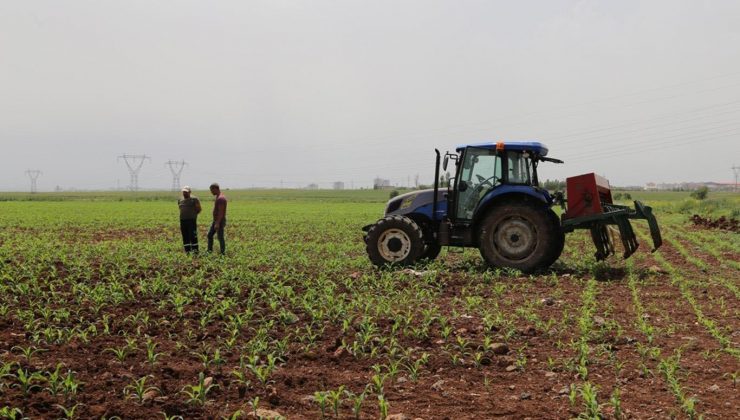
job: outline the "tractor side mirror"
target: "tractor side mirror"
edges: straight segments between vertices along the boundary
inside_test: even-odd
[[[444,157],[443,166],[443,170],[447,171],[448,164],[450,159],[454,160],[456,163],[458,160],[458,155],[447,152]]]

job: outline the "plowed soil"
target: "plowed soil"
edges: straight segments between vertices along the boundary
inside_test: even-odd
[[[311,261],[294,262],[293,267],[276,269],[291,248],[299,256],[300,244],[291,244],[277,251],[255,247],[257,242],[273,243],[271,236],[253,235],[258,229],[243,221],[243,231],[233,228],[228,240],[254,246],[252,264],[233,274],[217,268],[233,266],[246,255],[185,257],[174,244],[166,251],[176,256],[164,262],[153,260],[133,266],[123,282],[127,290],[106,289],[108,294],[123,293],[121,304],[76,306],[70,298],[110,281],[109,261],[67,251],[64,260],[14,252],[15,239],[3,236],[2,273],[15,277],[1,279],[5,314],[0,320],[0,361],[17,363],[8,374],[17,375],[17,369],[45,373],[62,363],[62,371],[73,370],[81,385],[75,396],[51,395],[46,381],[25,394],[16,377],[0,377],[0,406],[17,407],[29,418],[57,418],[63,415],[58,405],[69,407],[78,404],[75,414],[78,418],[163,418],[162,413],[188,418],[219,418],[243,409],[245,418],[252,410],[248,402],[259,396],[259,406],[291,419],[322,418],[314,393],[341,387],[358,394],[371,384],[375,365],[386,365],[391,358],[386,347],[377,355],[353,355],[349,348],[361,326],[360,314],[389,303],[391,312],[416,314],[411,325],[420,326],[420,309],[379,298],[364,308],[351,308],[348,329],[343,332],[342,320],[312,320],[312,314],[283,300],[280,304],[295,315],[295,322],[277,325],[268,332],[271,344],[289,336],[287,351],[265,385],[248,372],[249,385],[239,384],[231,371],[238,369],[247,344],[265,323],[277,320],[278,310],[258,299],[255,313],[229,348],[225,317],[199,327],[202,314],[230,297],[236,305],[229,315],[243,311],[243,303],[255,298],[250,288],[218,290],[216,301],[192,300],[178,316],[168,301],[177,290],[153,292],[145,288],[159,275],[175,286],[196,271],[203,274],[202,289],[218,279],[268,275],[300,296],[309,292],[301,279],[326,277],[339,301],[350,302],[354,293],[373,284],[360,282],[364,276],[380,283],[385,276],[396,279],[391,289],[401,292],[431,275],[437,276],[425,290],[433,296],[430,301],[449,322],[449,337],[439,321],[433,323],[426,338],[396,333],[399,348],[408,349],[415,358],[426,352],[430,357],[415,380],[404,366],[384,383],[390,413],[425,419],[572,418],[587,411],[579,390],[586,381],[597,387],[601,414],[606,418],[656,418],[687,417],[684,408],[661,371],[660,362],[680,354],[678,378],[685,397],[696,399],[696,412],[709,419],[740,418],[740,405],[734,377],[740,370],[738,359],[740,324],[737,290],[740,273],[698,249],[692,251],[710,265],[705,271],[686,261],[672,245],[666,243],[657,253],[689,283],[686,289],[643,244],[628,266],[614,256],[604,265],[583,266],[593,253],[585,236],[569,236],[564,256],[551,269],[534,277],[505,272],[491,278],[475,252],[443,253],[438,264],[414,267],[414,271],[379,271],[362,261],[364,251],[359,234],[348,240],[348,250],[336,250],[354,263],[334,268]],[[594,327],[586,339],[590,349],[587,381],[574,368],[584,293],[591,279],[595,279],[596,308],[589,318]],[[155,228],[138,231],[114,229],[84,233],[94,245],[115,247],[123,238],[141,244],[164,236],[176,244],[177,230]],[[42,337],[45,326],[60,328],[94,325],[100,333],[102,313],[110,320],[110,334],[90,333],[63,343]],[[204,405],[189,403],[183,389],[196,383],[201,371],[216,384]],[[148,376],[147,385],[158,387],[141,404],[124,391],[134,380]],[[51,293],[50,309],[71,311],[67,319],[46,318],[32,302]],[[359,417],[370,420],[379,416],[377,393],[369,391]],[[393,336],[395,319],[382,315],[376,318],[377,340]],[[219,347],[224,363],[204,367],[196,353]],[[488,327],[482,313],[496,305],[510,322]],[[722,343],[687,301],[688,289],[704,319],[710,319],[729,342]],[[486,337],[507,347],[497,353],[486,351],[478,361],[475,356]],[[314,344],[307,346],[295,331],[323,327]],[[128,338],[136,341],[136,350],[119,362],[110,349],[126,347]],[[158,361],[152,365],[146,358],[146,337],[157,343]],[[353,418],[351,401],[343,396],[338,418]],[[72,247],[76,240],[72,233],[53,232],[53,236]],[[651,342],[637,324],[643,318],[655,331]],[[30,345],[42,349],[27,360],[21,352]],[[311,241],[333,242],[334,238],[309,236]],[[28,311],[35,314],[35,325],[27,324]],[[619,405],[609,401],[618,387]],[[81,267],[90,268],[90,276],[79,276]],[[330,406],[326,408],[326,418],[335,418]],[[150,322],[136,318],[145,311]],[[470,343],[463,351],[459,340]]]

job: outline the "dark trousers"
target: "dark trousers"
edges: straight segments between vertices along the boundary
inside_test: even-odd
[[[184,251],[187,253],[193,252],[197,254],[198,250],[197,225],[196,219],[190,219],[186,220],[180,220],[180,224],[183,241]]]
[[[213,251],[213,237],[217,234],[220,247],[220,253],[223,255],[225,252],[225,247],[224,230],[226,223],[226,218],[222,219],[220,224],[219,229],[215,229],[215,222],[212,223],[208,233],[208,251],[211,252]]]

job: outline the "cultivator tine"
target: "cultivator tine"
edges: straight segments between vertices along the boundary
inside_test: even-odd
[[[593,242],[597,250],[594,257],[599,261],[606,259],[609,255],[614,253],[613,243],[607,229],[606,225],[599,223],[597,223],[592,225],[591,229],[590,229]]]
[[[652,212],[652,208],[648,206],[645,206],[642,202],[638,201],[634,201],[635,208],[636,212],[638,218],[642,218],[647,220],[654,247],[651,252],[655,252],[662,244],[662,238],[659,226],[655,217]]]
[[[619,229],[620,236],[624,249],[623,258],[626,259],[630,257],[638,248],[639,244],[636,237],[628,218],[619,216],[614,218]]]

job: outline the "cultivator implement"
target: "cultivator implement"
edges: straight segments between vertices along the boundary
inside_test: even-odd
[[[628,258],[638,249],[639,244],[629,219],[643,219],[647,221],[653,242],[653,252],[662,245],[662,238],[658,224],[651,207],[645,205],[639,201],[634,201],[634,209],[627,206],[618,205],[613,203],[610,188],[607,180],[593,173],[567,178],[567,196],[568,208],[562,217],[562,227],[565,232],[571,232],[577,229],[589,229],[596,249],[595,256],[597,260],[602,260],[615,252],[613,236],[618,232],[624,250],[623,258]]]

